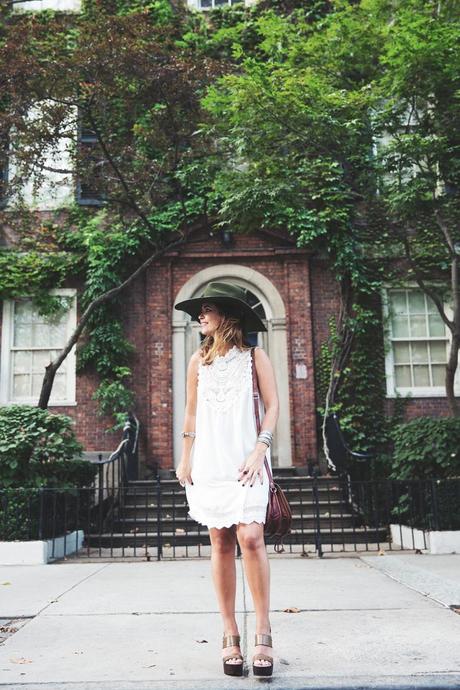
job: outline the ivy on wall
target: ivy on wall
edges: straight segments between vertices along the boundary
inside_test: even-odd
[[[349,360],[342,374],[343,383],[339,386],[335,402],[329,407],[329,414],[336,413],[339,417],[341,428],[350,447],[355,451],[363,453],[376,453],[376,476],[389,476],[394,432],[403,421],[408,397],[397,396],[393,403],[391,411],[387,409],[386,400],[385,353],[388,346],[384,339],[383,319],[384,318],[379,298],[374,294],[360,299],[359,321],[357,325]],[[331,365],[334,350],[339,346],[337,331],[336,318],[332,316],[328,320],[329,336],[321,345],[315,365],[318,411],[322,416],[331,373]]]

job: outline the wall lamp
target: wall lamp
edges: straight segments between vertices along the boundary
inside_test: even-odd
[[[234,244],[234,236],[232,230],[222,229],[219,232],[222,245],[226,248],[231,248]]]

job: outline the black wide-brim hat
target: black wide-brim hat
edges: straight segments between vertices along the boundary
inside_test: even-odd
[[[201,311],[203,302],[211,302],[221,308],[227,314],[241,318],[242,327],[245,332],[268,331],[260,318],[248,303],[248,292],[244,288],[230,283],[214,282],[210,282],[206,287],[200,296],[180,302],[175,305],[175,309],[184,311],[198,321],[198,316]]]

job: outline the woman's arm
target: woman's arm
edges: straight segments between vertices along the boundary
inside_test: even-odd
[[[267,430],[273,433],[279,416],[279,401],[275,375],[273,367],[267,353],[262,349],[257,347],[254,352],[255,365],[257,375],[259,392],[264,404],[265,412],[264,416],[261,422],[261,431]],[[266,444],[258,442],[256,446],[264,457],[266,450]]]
[[[266,352],[262,349],[257,347],[254,351],[254,362],[257,375],[259,392],[264,404],[265,412],[264,416],[261,422],[261,431],[267,430],[273,433],[279,416],[279,401],[274,370],[270,360]],[[263,462],[267,449],[267,445],[261,442],[257,442],[253,451],[239,469],[240,471],[239,479],[244,485],[248,480],[252,486],[257,475],[259,476],[262,484],[263,472]],[[243,474],[244,470],[248,470],[247,474]]]
[[[186,393],[186,402],[183,431],[188,431],[195,432],[197,396],[198,367],[200,356],[198,349],[190,359],[187,370]],[[188,481],[192,483],[190,474],[191,470],[190,458],[191,450],[194,441],[194,437],[186,436],[182,438],[182,446],[181,459],[176,471],[176,476],[181,483]]]

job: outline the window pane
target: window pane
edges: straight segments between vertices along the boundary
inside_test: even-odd
[[[391,291],[390,294],[391,304],[391,308],[394,314],[398,315],[407,313],[406,295],[405,291]]]
[[[62,400],[66,398],[66,375],[63,373],[57,373],[54,381],[51,399],[56,400]]]
[[[23,374],[13,375],[13,394],[14,398],[20,398],[29,397],[30,393],[30,376]]]
[[[433,386],[445,386],[445,372],[446,368],[445,365],[433,365],[432,368]]]
[[[50,332],[50,345],[57,347],[63,347],[66,341],[66,317],[57,324],[52,324],[49,326]]]
[[[420,313],[425,314],[425,301],[424,294],[420,291],[414,290],[410,290],[408,294],[409,300],[409,311],[412,313]]]
[[[430,335],[433,336],[445,336],[445,325],[440,316],[438,312],[435,314],[429,314],[428,318]]]
[[[431,298],[432,297],[426,296],[426,300],[428,313],[435,313],[439,315],[439,313],[435,304]]]
[[[412,361],[414,363],[428,363],[428,354],[427,343],[422,342],[420,343],[411,343]]]
[[[410,325],[411,335],[414,337],[423,337],[427,335],[426,320],[425,315],[410,315]]]
[[[16,323],[30,323],[32,319],[31,306],[31,302],[14,302],[14,319]]]
[[[19,374],[26,373],[30,373],[31,365],[31,355],[30,351],[15,351],[13,354],[13,372]]]
[[[41,373],[43,377],[45,373],[45,367],[49,364],[50,360],[50,356],[49,351],[34,351],[32,354],[32,369],[33,373]]]
[[[411,382],[411,377],[410,366],[395,366],[395,374],[396,386],[401,387],[411,387],[412,383]]]
[[[394,352],[394,359],[395,363],[399,364],[406,363],[410,362],[409,343],[393,342]]]
[[[429,366],[413,366],[414,378],[414,386],[421,387],[425,387],[430,386],[429,373]]]
[[[44,323],[34,323],[32,327],[33,341],[33,345],[37,347],[46,347],[50,345],[50,328],[48,324]]]
[[[406,337],[409,335],[408,322],[407,317],[403,316],[397,316],[392,319],[392,329],[394,337]]]
[[[446,343],[440,342],[431,342],[430,345],[431,362],[436,362],[447,363],[447,358]]]
[[[31,324],[16,324],[14,330],[13,345],[17,347],[28,347],[32,345],[32,329]]]
[[[41,391],[42,386],[44,377],[44,372],[40,374],[32,374],[32,396],[37,397],[38,397]]]

